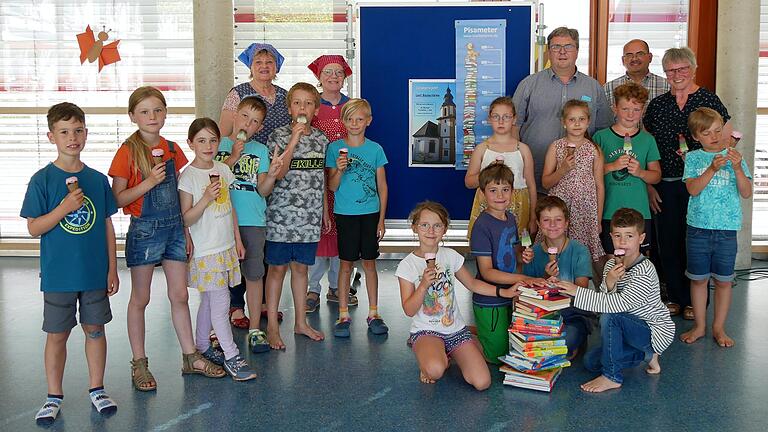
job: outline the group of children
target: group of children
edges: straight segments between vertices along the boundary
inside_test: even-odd
[[[133,357],[131,364],[133,387],[142,392],[158,388],[145,352],[145,314],[154,267],[162,266],[166,278],[173,325],[182,349],[182,373],[218,378],[228,375],[238,382],[257,377],[235,343],[229,321],[229,289],[245,279],[248,306],[253,317],[260,316],[264,262],[268,263],[267,285],[268,333],[261,332],[257,318],[252,320],[247,343],[253,353],[285,348],[279,332],[277,310],[285,274],[290,267],[296,314],[294,331],[317,341],[324,335],[307,324],[305,313],[308,265],[313,265],[324,214],[325,169],[329,166],[328,185],[339,198],[335,211],[338,226],[340,255],[348,283],[339,285],[340,292],[349,291],[349,276],[354,262],[362,258],[370,304],[368,327],[373,334],[384,334],[389,330],[376,309],[378,292],[375,263],[384,227],[387,193],[383,166],[388,162],[380,145],[364,137],[371,120],[371,106],[363,99],[352,99],[344,105],[341,116],[349,136],[331,144],[320,130],[309,126],[320,105],[320,96],[313,85],[298,82],[287,94],[291,124],[276,129],[265,144],[247,140],[261,129],[268,108],[257,96],[240,101],[231,136],[221,137],[216,121],[199,117],[189,127],[187,144],[196,157],[189,163],[180,148],[160,135],[167,113],[165,96],[154,87],[139,87],[129,98],[128,116],[138,129],[120,146],[108,172],[114,183],[79,160],[88,135],[83,110],[71,103],[57,104],[48,110],[49,140],[58,147],[58,159],[32,176],[21,212],[32,236],[41,236],[41,287],[44,297],[45,362],[49,396],[35,417],[39,424],[51,424],[56,418],[63,400],[62,382],[68,336],[76,323],[76,311],[79,302],[80,322],[85,333],[91,396],[94,406],[103,414],[115,413],[117,406],[102,387],[107,350],[103,326],[112,319],[108,298],[118,291],[115,233],[110,218],[120,206],[131,218],[126,240],[125,260],[130,270],[132,290],[128,308],[128,331]],[[201,298],[193,333],[186,287],[199,289]],[[350,317],[348,309],[341,307],[334,335],[349,338]]]
[[[167,112],[164,95],[154,87],[140,87],[129,98],[128,114],[138,129],[119,148],[108,172],[114,183],[79,160],[87,137],[84,112],[72,103],[55,104],[48,112],[49,140],[56,145],[59,157],[32,177],[21,212],[32,236],[41,236],[41,286],[44,298],[45,363],[49,395],[36,417],[43,424],[54,422],[63,400],[62,380],[68,335],[74,326],[77,303],[86,340],[91,400],[100,413],[113,413],[118,408],[102,387],[107,352],[103,326],[112,319],[108,297],[118,292],[115,234],[109,217],[121,206],[131,217],[124,254],[132,276],[128,320],[133,385],[139,391],[155,390],[158,384],[149,370],[145,346],[145,314],[154,266],[162,265],[167,282],[173,325],[182,349],[182,373],[247,380],[257,377],[234,342],[229,320],[229,289],[245,278],[247,303],[252,317],[247,344],[253,353],[285,348],[278,326],[278,305],[286,271],[290,269],[295,315],[294,332],[319,341],[325,336],[306,322],[307,269],[314,262],[322,227],[328,217],[323,198],[326,185],[334,192],[341,269],[338,284],[339,316],[333,335],[349,338],[351,319],[348,311],[349,283],[353,263],[362,258],[369,300],[368,327],[376,335],[389,331],[377,310],[378,285],[375,262],[383,233],[388,191],[383,167],[388,162],[381,146],[364,136],[372,117],[369,103],[355,98],[344,104],[341,117],[349,136],[332,143],[310,123],[320,107],[320,95],[312,85],[298,82],[286,95],[292,123],[274,130],[266,144],[247,140],[261,129],[267,108],[259,98],[249,96],[239,103],[231,136],[221,137],[217,124],[206,117],[194,120],[186,141],[195,156],[189,164],[180,148],[160,135]],[[413,319],[409,341],[417,358],[422,383],[440,379],[453,357],[467,382],[481,391],[491,385],[487,363],[506,353],[511,300],[520,286],[557,286],[574,297],[573,306],[563,311],[569,356],[577,355],[600,312],[602,346],[585,353],[585,365],[602,375],[581,387],[594,393],[622,385],[621,369],[648,361],[648,373],[660,373],[658,357],[673,340],[674,326],[660,297],[657,271],[641,251],[650,217],[645,186],[661,180],[654,138],[637,126],[648,92],[634,84],[625,84],[614,91],[616,124],[588,137],[589,105],[569,100],[562,110],[565,137],[552,143],[547,153],[542,182],[551,195],[537,198],[530,148],[514,138],[515,108],[510,98],[498,98],[489,108],[494,135],[475,149],[466,177],[467,187],[478,187],[469,244],[478,264],[476,278],[463,266],[464,257],[441,244],[450,222],[444,206],[430,201],[418,204],[409,217],[419,245],[397,267],[403,311]],[[708,275],[717,278],[715,327],[722,330],[730,300],[730,283],[722,281],[732,272],[736,246],[734,227],[741,218],[738,197],[751,195],[750,174],[740,154],[721,136],[722,118],[713,110],[701,109],[690,116],[689,127],[704,149],[685,153],[685,181],[692,196],[689,206],[689,272],[697,325],[682,337],[690,343],[704,334]],[[466,325],[455,301],[456,279],[471,290],[478,343]],[[264,261],[269,265],[266,280],[268,321],[266,333],[259,329]],[[202,293],[193,337],[188,301],[188,285]],[[588,288],[595,263],[607,252],[611,253],[595,290]],[[522,246],[520,239],[538,233],[536,244]],[[213,329],[219,346],[210,342]]]

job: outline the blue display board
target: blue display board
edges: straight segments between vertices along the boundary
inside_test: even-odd
[[[454,79],[456,74],[455,21],[460,20],[506,19],[506,94],[511,96],[519,82],[531,73],[533,33],[531,4],[490,5],[478,3],[471,5],[454,5],[450,4],[389,6],[371,5],[360,5],[358,23],[359,96],[368,100],[372,104],[373,120],[365,135],[383,146],[389,161],[387,168],[389,199],[387,219],[406,219],[410,211],[416,203],[428,199],[444,204],[453,219],[468,219],[474,193],[463,185],[465,172],[447,168],[409,167],[409,79]]]

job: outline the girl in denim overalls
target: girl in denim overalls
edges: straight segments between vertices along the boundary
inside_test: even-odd
[[[130,269],[132,290],[127,313],[129,339],[133,356],[131,363],[134,388],[141,391],[156,390],[157,382],[149,371],[145,348],[145,310],[150,298],[150,288],[154,267],[162,264],[166,278],[173,324],[183,352],[182,374],[194,373],[212,377],[223,377],[225,373],[223,369],[202,357],[195,347],[188,304],[186,259],[192,248],[191,242],[186,242],[177,190],[177,173],[188,161],[177,145],[160,136],[167,112],[165,97],[154,87],[145,86],[137,89],[130,95],[128,111],[131,120],[139,128],[119,148],[108,173],[113,177],[113,192],[118,205],[131,219],[126,241],[126,263]]]

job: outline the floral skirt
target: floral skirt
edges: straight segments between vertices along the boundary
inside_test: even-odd
[[[198,289],[201,292],[226,289],[238,285],[241,281],[240,263],[235,247],[223,251],[197,258],[193,258],[189,264],[189,287]]]
[[[509,207],[508,208],[515,216],[518,228],[518,236],[524,229],[528,229],[528,225],[530,217],[530,198],[528,188],[521,189],[513,189]],[[477,218],[486,208],[486,202],[484,196],[481,191],[477,188],[470,215],[467,233],[467,238],[471,240],[471,234],[474,223]]]

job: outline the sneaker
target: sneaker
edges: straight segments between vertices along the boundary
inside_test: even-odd
[[[267,341],[266,336],[264,332],[258,329],[254,329],[249,332],[248,341],[249,346],[252,353],[262,353],[270,351],[270,347]]]
[[[379,315],[375,315],[377,316],[367,318],[368,327],[371,332],[376,335],[382,335],[388,333],[388,326],[384,322]]]
[[[339,303],[338,294],[338,289],[329,289],[326,298],[328,302]],[[348,300],[348,306],[357,306],[359,302],[358,298],[354,295],[350,293]]]
[[[240,354],[230,359],[224,361],[224,368],[235,381],[245,381],[253,379],[257,377],[256,372],[248,365],[246,361]]]
[[[211,362],[219,366],[223,366],[225,361],[225,357],[223,351],[214,347],[212,344],[206,351],[202,353],[202,356]]]
[[[351,333],[350,334],[351,318],[342,318],[338,320],[334,326],[334,337],[349,338]]]
[[[319,294],[315,292],[311,291],[307,293],[307,298],[305,304],[306,313],[311,313],[315,312],[318,308],[319,304]]]

